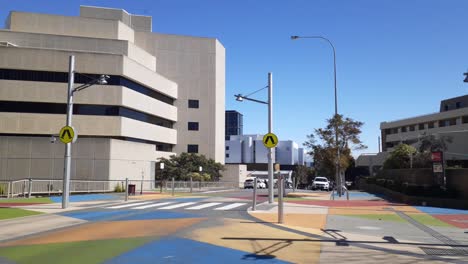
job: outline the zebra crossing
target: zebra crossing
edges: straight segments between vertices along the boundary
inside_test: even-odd
[[[206,203],[202,202],[182,202],[168,201],[162,202],[148,201],[143,202],[134,202],[123,204],[104,207],[106,209],[121,209],[142,210],[146,209],[165,210],[177,209],[190,210],[199,210],[206,209],[218,211],[224,211],[231,210],[245,205],[248,203],[232,202],[233,203],[211,202]]]

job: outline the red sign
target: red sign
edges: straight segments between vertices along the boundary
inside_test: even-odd
[[[433,162],[442,162],[442,152],[432,152],[431,158]]]

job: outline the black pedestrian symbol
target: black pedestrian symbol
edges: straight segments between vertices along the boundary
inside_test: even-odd
[[[62,134],[61,137],[63,139],[65,139],[65,134],[67,134],[69,140],[70,139],[72,138],[70,131],[67,129],[65,129]]]
[[[266,143],[267,145],[270,140],[271,142],[272,143],[270,144],[275,145],[275,141],[273,137],[272,136],[268,136],[265,141],[265,145]]]

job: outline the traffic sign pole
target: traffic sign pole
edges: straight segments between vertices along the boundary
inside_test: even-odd
[[[62,197],[62,209],[67,209],[69,202],[69,186],[70,178],[71,156],[71,142],[67,143],[65,147],[64,172],[63,182]],[[66,125],[71,127],[72,123],[73,105],[73,96],[74,74],[74,70],[75,58],[73,54],[69,58],[69,76],[68,89],[67,104],[67,108]]]
[[[268,182],[269,180],[268,187],[268,200],[271,205],[274,201],[273,188],[274,183],[272,182],[274,181],[273,174],[273,149],[270,147],[268,151]],[[272,72],[268,73],[268,134],[272,133],[272,125],[273,119],[272,121],[273,109],[273,91],[272,76]]]

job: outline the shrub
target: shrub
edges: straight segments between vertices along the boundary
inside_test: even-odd
[[[2,195],[6,194],[6,189],[7,189],[4,184],[0,184],[0,195]]]
[[[121,184],[119,183],[115,186],[114,191],[115,192],[123,192],[126,190],[122,187],[124,186],[119,185]]]

